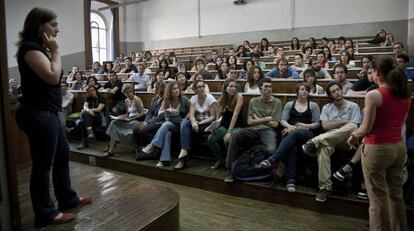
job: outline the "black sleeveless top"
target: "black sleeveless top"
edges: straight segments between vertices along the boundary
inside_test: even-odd
[[[233,114],[234,111],[230,111],[226,110],[222,114],[221,126],[225,127],[227,129],[229,128]],[[240,112],[236,121],[235,128],[237,127],[241,127],[242,123],[241,118]]]
[[[312,123],[312,113],[310,109],[310,101],[308,101],[307,105],[307,109],[303,112],[302,113],[298,112],[295,108],[296,100],[294,101],[289,113],[290,117],[288,121],[286,121],[290,124],[294,124],[293,125],[299,122],[301,123],[305,123],[309,124]]]
[[[24,41],[20,46],[18,50],[17,57],[18,66],[21,77],[21,84],[22,96],[19,100],[19,102],[26,106],[39,110],[44,111],[49,111],[56,112],[62,110],[62,99],[60,87],[60,83],[56,85],[51,85],[43,80],[32,70],[28,64],[24,59],[26,52],[33,50],[38,50],[44,54],[50,59],[47,53],[46,49],[39,44],[29,41]],[[60,78],[62,78],[62,72]]]

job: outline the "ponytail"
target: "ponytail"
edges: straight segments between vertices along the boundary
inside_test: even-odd
[[[386,75],[384,80],[389,86],[392,94],[401,98],[406,98],[410,97],[411,93],[409,88],[407,79],[406,75],[403,70],[397,67],[392,70]]]

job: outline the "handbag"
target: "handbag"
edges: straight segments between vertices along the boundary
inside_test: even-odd
[[[166,121],[168,121],[177,125],[180,125],[182,119],[179,114],[178,112],[173,112],[169,110],[166,110],[165,113],[165,117]]]

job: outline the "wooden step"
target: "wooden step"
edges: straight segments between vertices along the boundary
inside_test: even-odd
[[[307,209],[319,212],[358,218],[363,219],[368,219],[368,208],[369,204],[365,201],[356,200],[354,194],[347,197],[336,196],[332,196],[324,203],[315,202],[315,190],[307,187],[297,186],[297,193],[289,193],[285,188],[270,181],[260,182],[244,182],[226,183],[223,181],[225,174],[225,170],[214,170],[210,168],[214,161],[210,160],[202,160],[194,158],[190,159],[187,168],[180,171],[174,170],[172,166],[164,167],[156,167],[157,160],[135,161],[132,148],[122,145],[118,145],[116,155],[110,158],[102,158],[103,152],[97,150],[103,150],[106,144],[102,142],[93,142],[88,149],[76,150],[75,144],[71,144],[71,160],[79,162],[133,174],[177,184],[188,186],[210,191],[274,203],[283,204],[295,207]],[[407,217],[414,217],[414,209],[407,209]],[[413,227],[414,222],[409,220],[410,226]]]

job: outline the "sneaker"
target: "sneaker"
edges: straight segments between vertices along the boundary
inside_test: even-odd
[[[164,167],[165,166],[163,162],[161,161],[159,161],[156,165],[156,167]]]
[[[92,129],[87,129],[87,135],[88,133],[87,139],[95,139],[95,136]]]
[[[148,144],[143,150],[142,148],[142,152],[144,152],[146,154],[150,154],[154,152],[155,150],[154,146],[152,144]]]
[[[349,176],[352,171],[352,167],[347,164],[333,174],[333,177],[338,180],[341,181],[341,182],[345,180],[345,177]]]
[[[366,190],[361,190],[356,196],[357,199],[364,200],[368,200],[368,195]]]
[[[235,182],[234,181],[234,179],[232,174],[230,170],[227,172],[227,174],[224,179],[224,182],[229,183]]]
[[[81,142],[76,148],[79,150],[83,149],[88,147],[88,144],[84,142]]]
[[[297,191],[296,190],[295,184],[289,183],[291,184],[287,184],[287,191],[292,193]]]
[[[331,192],[330,190],[322,189],[320,189],[316,194],[316,201],[321,202],[325,202],[329,196],[330,196]]]
[[[315,145],[313,141],[309,140],[308,142],[302,145],[303,152],[308,155],[312,157],[316,157],[316,149]]]

